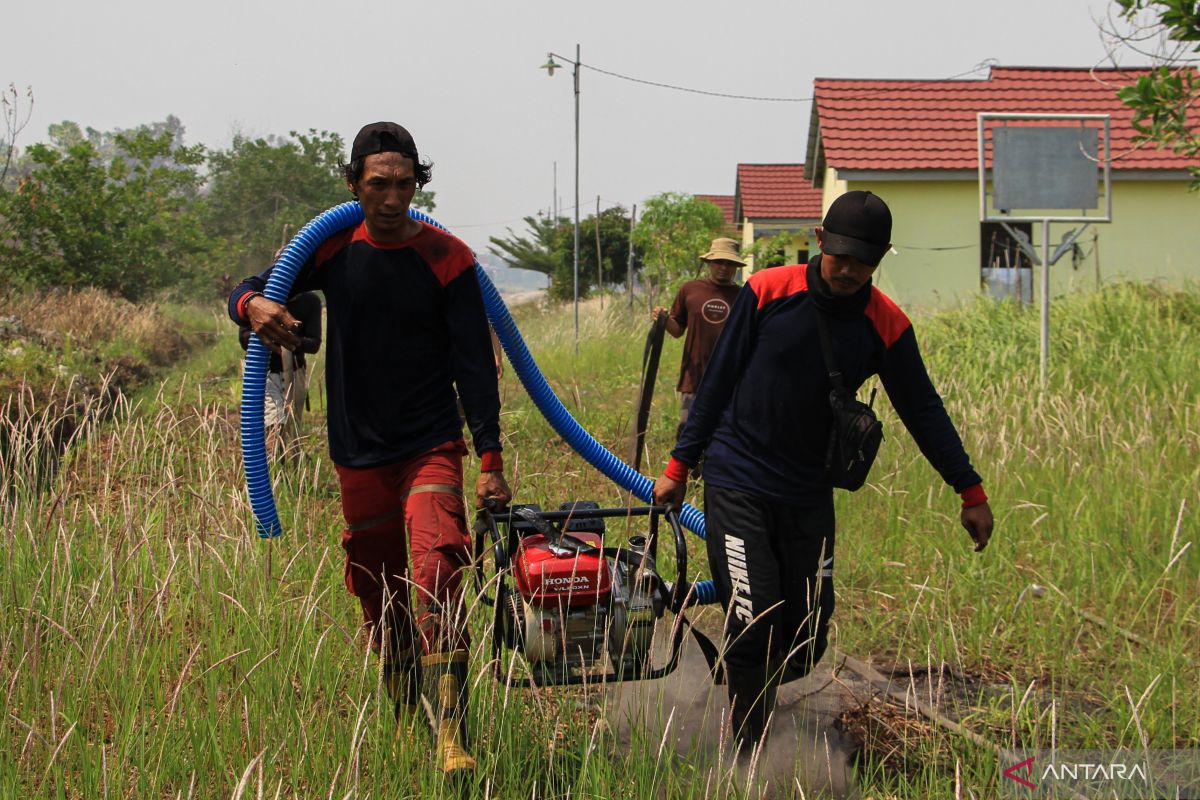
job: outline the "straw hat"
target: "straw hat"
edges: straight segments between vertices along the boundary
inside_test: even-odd
[[[722,260],[732,262],[744,267],[747,263],[740,258],[740,251],[739,244],[736,240],[729,238],[717,238],[712,241],[709,251],[699,257],[705,261],[713,261]]]

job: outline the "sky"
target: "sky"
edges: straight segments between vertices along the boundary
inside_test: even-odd
[[[655,87],[601,74],[596,68],[642,80],[719,93],[809,99],[814,78],[944,78],[986,74],[985,61],[1011,66],[1090,66],[1109,63],[1098,25],[1112,5],[1104,0],[931,0],[834,2],[727,2],[664,0],[548,3],[541,0],[447,0],[338,3],[211,0],[207,2],[14,0],[2,14],[6,31],[0,42],[0,86],[33,87],[33,114],[17,145],[45,140],[48,125],[68,119],[100,130],[135,127],[173,114],[183,120],[186,143],[224,149],[236,131],[253,137],[316,129],[339,133],[348,144],[362,124],[383,119],[398,121],[412,132],[423,157],[434,162],[435,217],[479,251],[487,248],[489,236],[525,231],[522,218],[552,207],[556,166],[560,213],[570,216],[574,206],[574,105],[570,64],[551,78],[540,68],[551,51],[573,61],[576,43],[581,47],[579,204],[585,217],[597,204],[630,206],[663,191],[733,194],[736,164],[804,162],[811,103],[733,100]],[[1122,65],[1146,63],[1126,53]]]

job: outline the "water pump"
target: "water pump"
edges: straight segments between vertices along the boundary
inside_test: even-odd
[[[658,678],[669,674],[677,665],[684,628],[678,616],[688,595],[686,576],[687,552],[678,516],[666,507],[601,508],[592,501],[567,502],[557,511],[544,511],[533,505],[519,505],[505,511],[483,509],[476,523],[477,551],[483,550],[482,538],[490,534],[495,571],[495,595],[484,600],[493,604],[492,646],[497,678],[519,685],[548,685]],[[667,582],[657,571],[657,542],[663,526],[673,535],[676,580]],[[608,546],[605,519],[621,518],[636,529],[621,546]],[[519,654],[528,669],[512,669],[512,654]],[[673,625],[664,620],[667,611],[676,616]]]

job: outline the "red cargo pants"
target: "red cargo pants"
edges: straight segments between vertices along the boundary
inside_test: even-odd
[[[378,651],[385,643],[393,658],[412,653],[415,642],[425,654],[467,647],[465,618],[460,589],[463,571],[472,561],[462,493],[464,442],[459,438],[403,462],[368,468],[336,467],[340,481],[343,513],[347,525],[341,541],[346,552],[345,582],[351,594],[359,597],[372,648]],[[416,592],[416,619],[412,614],[411,593]]]

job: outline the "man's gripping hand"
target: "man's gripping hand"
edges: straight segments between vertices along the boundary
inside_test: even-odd
[[[247,320],[251,328],[260,338],[265,345],[278,353],[282,347],[295,352],[300,346],[299,332],[302,324],[292,316],[285,305],[275,302],[261,295],[255,295],[246,302],[244,309]]]
[[[501,471],[488,471],[480,473],[475,487],[477,508],[483,508],[486,501],[493,501],[499,506],[505,506],[512,500],[512,492]]]
[[[985,502],[981,504],[962,509],[960,516],[961,523],[975,543],[975,551],[979,552],[985,549],[991,537],[994,525],[993,515],[988,504]]]
[[[660,306],[655,306],[651,313],[654,324],[661,327],[675,339],[682,335],[683,329],[677,321],[670,316],[670,312],[667,308]]]
[[[686,481],[677,481],[662,474],[656,481],[653,488],[653,499],[656,504],[669,506],[675,509],[680,509],[684,498],[686,487]]]

